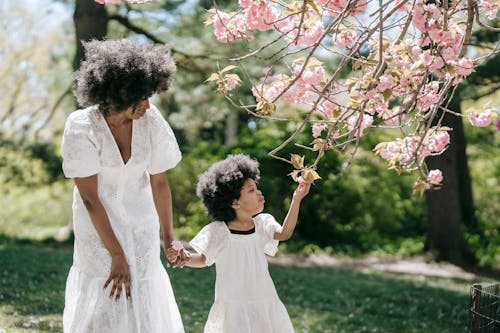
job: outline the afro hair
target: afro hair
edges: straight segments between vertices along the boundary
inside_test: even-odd
[[[240,193],[244,183],[247,179],[251,179],[258,183],[260,176],[259,165],[257,161],[244,154],[230,155],[225,159],[214,164],[205,172],[199,178],[197,186],[197,194],[201,199],[210,217],[218,221],[232,221],[236,216],[235,212],[232,206],[233,201],[240,198]]]
[[[171,55],[169,46],[155,46],[141,43],[137,41],[128,39],[121,40],[93,41],[83,43],[86,58],[81,64],[80,69],[74,73],[74,92],[80,106],[85,107],[97,105],[104,116],[115,114],[135,105],[154,94],[168,90],[176,69],[175,62]]]

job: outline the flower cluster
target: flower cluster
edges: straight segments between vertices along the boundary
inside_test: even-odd
[[[477,17],[473,15],[477,8],[490,19],[496,18],[499,3],[495,0],[478,0],[477,5],[463,0],[447,4],[418,0],[412,2],[397,0],[374,9],[364,0],[294,0],[286,3],[268,0],[239,0],[239,11],[228,14],[217,9],[212,11],[212,17],[206,22],[214,25],[214,34],[219,41],[226,43],[240,39],[251,41],[255,31],[268,31],[279,36],[274,40],[287,42],[280,55],[276,52],[273,64],[261,64],[268,69],[252,88],[252,93],[257,103],[254,109],[244,108],[263,117],[279,111],[282,103],[297,105],[297,110],[305,115],[303,122],[310,122],[310,126],[300,126],[300,129],[310,128],[313,140],[309,148],[318,152],[318,158],[311,167],[315,169],[317,161],[326,150],[335,149],[343,152],[350,144],[357,144],[365,133],[375,127],[400,128],[405,135],[392,141],[379,143],[374,150],[398,172],[418,170],[421,178],[419,185],[426,189],[441,183],[442,175],[439,170],[426,171],[425,160],[428,156],[441,154],[450,143],[449,129],[440,124],[438,112],[447,112],[445,105],[452,88],[474,72],[474,59],[465,56],[472,27]],[[472,125],[483,127],[493,122],[500,129],[500,123],[495,112],[487,108],[468,112],[468,119]],[[324,65],[320,60],[326,53],[339,55],[339,67]],[[257,48],[242,59],[258,54],[262,49]],[[220,85],[227,90],[232,86],[220,79]],[[431,129],[429,122],[437,121]],[[341,73],[349,73],[346,79]]]
[[[415,154],[419,159],[423,159],[432,154],[440,154],[446,149],[450,142],[450,137],[448,133],[449,128],[443,127],[441,128],[434,128],[428,131],[428,132],[423,138],[418,136],[409,136],[402,138],[398,138],[394,141],[388,142],[381,142],[375,147],[374,151],[382,157],[383,159],[388,160],[391,167],[399,168],[411,165],[415,162]]]

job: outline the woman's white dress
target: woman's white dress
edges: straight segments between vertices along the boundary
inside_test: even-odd
[[[181,159],[179,148],[171,128],[157,109],[152,106],[141,119],[133,121],[131,155],[130,160],[125,164],[107,123],[95,106],[74,112],[68,117],[63,136],[62,150],[64,175],[69,178],[98,175],[98,191],[100,199],[105,208],[114,232],[124,251],[131,271],[131,299],[127,301],[124,291],[118,302],[109,298],[111,283],[105,291],[103,286],[109,275],[111,258],[95,229],[75,185],[73,196],[73,223],[75,239],[73,263],[67,279],[63,320],[64,333],[173,333],[184,332],[180,314],[174,297],[169,278],[160,260],[160,247],[159,220],[153,200],[149,176],[174,167]]]
[[[274,217],[268,214],[259,214],[254,218],[255,232],[250,234],[232,234],[225,223],[216,221],[209,224],[202,229],[189,244],[198,252],[205,255],[207,265],[216,264],[216,271],[215,301],[211,308],[204,330],[205,333],[288,333],[295,332],[285,307],[279,298],[268,270],[266,254],[274,256],[277,251],[278,241],[273,239],[274,233],[281,230],[281,226],[275,221]]]

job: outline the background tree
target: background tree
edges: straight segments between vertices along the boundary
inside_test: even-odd
[[[146,42],[171,44],[178,66],[178,71],[173,89],[162,96],[155,96],[154,100],[172,125],[181,144],[184,158],[179,167],[171,171],[172,186],[177,194],[174,198],[177,233],[183,239],[189,239],[207,220],[194,191],[197,177],[210,163],[230,153],[248,153],[260,160],[264,176],[260,185],[269,200],[265,209],[279,217],[287,203],[282,194],[291,191],[293,184],[286,175],[294,170],[293,166],[271,158],[267,154],[272,147],[292,136],[303,118],[304,108],[288,103],[278,104],[278,112],[285,120],[279,121],[276,113],[269,113],[274,119],[266,119],[252,109],[240,111],[221,94],[213,93],[218,87],[224,93],[224,82],[206,82],[213,72],[218,73],[231,63],[224,60],[253,51],[253,45],[265,45],[269,40],[269,32],[255,33],[252,43],[238,42],[226,45],[215,44],[217,36],[202,24],[214,14],[207,11],[212,2],[154,1],[142,4],[121,3],[104,7],[108,19],[106,39],[137,38]],[[375,117],[376,131],[366,129],[357,147],[356,158],[352,161],[349,149],[345,155],[327,153],[316,164],[323,178],[312,191],[310,200],[304,203],[302,219],[292,240],[283,245],[290,251],[360,254],[375,252],[409,255],[423,253],[427,229],[425,198],[412,194],[413,177],[409,175],[399,176],[391,170],[386,170],[386,162],[370,153],[379,141],[393,141],[397,136],[393,131],[380,129],[385,124]],[[71,61],[76,51],[74,24],[70,19],[76,8],[76,1],[56,1],[66,9],[68,20],[56,28],[67,40],[45,50],[48,61],[65,60],[66,72],[48,64],[44,83],[58,82],[51,93],[33,103],[45,101],[51,106],[48,110],[57,110],[39,133],[37,145],[29,135],[22,146],[16,143],[0,146],[0,174],[10,178],[33,173],[37,177],[20,177],[30,181],[28,185],[13,183],[0,177],[0,185],[5,196],[0,211],[0,233],[16,234],[22,232],[42,230],[37,237],[49,237],[57,227],[67,225],[70,220],[69,202],[71,186],[61,179],[57,148],[66,116],[75,109],[69,92],[55,108],[58,100],[71,85]],[[477,209],[471,226],[461,224],[460,229],[482,265],[500,263],[498,224],[499,205],[492,198],[498,196],[498,158],[495,150],[499,137],[492,128],[477,129],[465,124],[473,183]],[[281,48],[283,44],[267,47],[261,57],[245,59],[248,76],[257,78],[253,83],[246,80],[227,93],[237,104],[256,105],[251,89],[263,73],[262,64]],[[330,43],[323,51],[322,65],[327,73],[335,72],[342,60],[343,52],[326,53],[335,48]],[[474,84],[454,93],[467,102],[460,103],[467,115],[468,94],[477,89],[479,95],[487,92],[486,86],[478,88]],[[311,140],[312,126],[308,125],[303,133],[296,136],[297,142],[307,147]],[[286,157],[302,148],[296,145],[287,145],[279,156]],[[289,62],[285,59],[275,67],[276,73],[289,73]],[[349,64],[338,76],[343,80],[347,80],[355,68]],[[315,160],[318,152],[304,149],[305,162]],[[8,228],[5,221],[23,221],[24,229]],[[217,1],[219,8],[237,8],[234,1]],[[50,214],[38,214],[31,207],[49,207]],[[243,80],[245,73],[238,68],[223,73],[236,74]],[[368,57],[370,53],[368,48],[361,48],[357,56]],[[350,100],[345,93],[336,97],[345,105]],[[477,111],[482,111],[481,104],[475,103]],[[6,123],[0,123],[0,128],[4,131]],[[478,43],[473,34],[472,44]],[[322,120],[319,114],[314,120]]]

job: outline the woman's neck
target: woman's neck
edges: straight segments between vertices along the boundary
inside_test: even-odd
[[[110,127],[118,127],[127,123],[132,120],[127,116],[126,112],[119,112],[121,113],[114,114],[109,116],[105,118],[107,120],[106,121]]]

